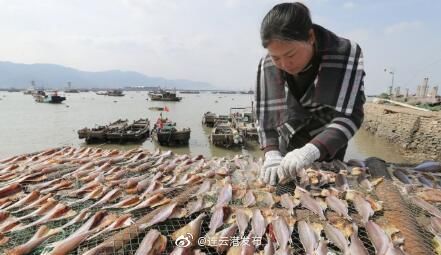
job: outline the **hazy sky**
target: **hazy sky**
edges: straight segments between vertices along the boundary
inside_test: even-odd
[[[59,64],[87,71],[102,71],[112,69],[136,71],[152,76],[159,76],[171,79],[186,79],[209,82],[218,87],[225,88],[250,89],[254,87],[258,59],[266,52],[260,47],[259,30],[261,19],[273,5],[284,1],[259,0],[68,0],[0,0],[0,31],[1,37],[0,60],[24,63],[48,63]],[[370,0],[350,1],[328,0],[310,0],[305,2],[311,10],[313,21],[340,35],[358,42],[364,51],[366,75],[365,83],[368,94],[382,92],[391,82],[391,75],[384,68],[392,69],[395,73],[395,84],[414,89],[425,77],[429,77],[429,85],[441,85],[441,16],[441,1],[417,0]]]

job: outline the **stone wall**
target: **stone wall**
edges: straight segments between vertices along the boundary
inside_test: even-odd
[[[367,103],[365,106],[365,119],[362,126],[368,131],[393,143],[397,144],[402,148],[402,152],[410,159],[414,161],[419,161],[429,159],[441,160],[441,113],[423,112],[402,107]]]

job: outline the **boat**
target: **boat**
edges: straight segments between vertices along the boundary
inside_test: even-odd
[[[202,124],[203,124],[208,127],[214,127],[214,125],[216,121],[217,115],[214,113],[207,111],[209,112],[204,113],[202,120]]]
[[[108,130],[117,129],[121,128],[127,125],[128,121],[129,120],[124,120],[118,119],[117,121],[113,122],[108,125],[101,125],[94,128],[88,128],[86,127],[82,129],[78,130],[79,139],[85,139],[87,144],[88,143],[106,142],[106,134]]]
[[[107,95],[110,96],[116,96],[121,97],[119,96],[124,96],[123,91],[121,90],[109,90],[108,92],[107,90]]]
[[[171,146],[188,145],[190,137],[191,130],[188,128],[177,129],[176,127],[176,123],[166,122],[167,123],[163,123],[163,127],[162,128],[158,128],[155,123],[155,127],[152,133],[152,138],[156,141],[162,146]]]
[[[149,137],[150,131],[150,123],[148,119],[140,119],[136,121],[129,125],[125,125],[120,128],[109,129],[106,133],[106,141],[109,143],[119,143],[138,142],[143,141]]]
[[[238,113],[232,114],[232,126],[238,130],[242,137],[246,139],[253,140],[258,140],[258,136],[257,129],[253,116],[254,115],[250,112],[246,112],[242,113]]]
[[[241,146],[243,143],[243,139],[239,132],[235,129],[232,127],[230,122],[220,121],[218,121],[215,125],[215,126],[210,135],[210,142],[215,145],[220,147],[229,148],[235,146]]]
[[[96,92],[96,95],[106,95],[109,93],[106,91],[100,91]]]
[[[184,91],[180,91],[181,94],[200,94],[200,91],[195,91],[188,90]]]
[[[80,91],[76,89],[67,89],[63,91],[66,93],[80,93]]]
[[[179,101],[183,98],[182,97],[178,97],[177,98],[175,90],[174,92],[169,91],[161,90],[157,92],[149,92],[148,95],[149,95],[151,100],[154,101]]]
[[[33,96],[36,102],[43,103],[50,103],[57,104],[62,102],[66,100],[66,97],[58,95],[58,92],[56,91],[49,95],[47,94],[42,90],[38,90],[37,92],[33,94]]]
[[[150,110],[163,111],[164,111],[164,107],[149,107],[148,109]]]

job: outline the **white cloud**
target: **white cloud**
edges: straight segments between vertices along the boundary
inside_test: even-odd
[[[387,26],[384,30],[384,33],[388,35],[390,35],[404,32],[414,30],[421,28],[423,23],[419,21],[413,21],[409,22],[407,21],[403,21],[398,23]]]

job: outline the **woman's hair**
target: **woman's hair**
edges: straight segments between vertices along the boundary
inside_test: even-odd
[[[309,10],[304,4],[297,2],[293,3],[282,3],[275,6],[267,13],[262,22],[260,32],[262,44],[265,49],[272,40],[297,41],[307,41],[309,37],[309,31],[312,27],[312,23]]]

